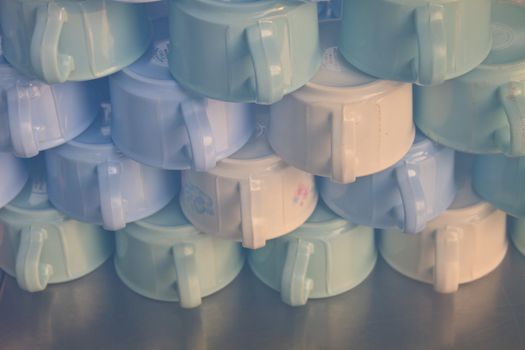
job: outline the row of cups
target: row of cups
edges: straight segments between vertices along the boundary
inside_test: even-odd
[[[194,307],[200,304],[202,298],[223,288],[233,280],[243,267],[245,253],[238,242],[220,238],[213,234],[206,234],[188,221],[185,193],[175,199],[155,214],[127,225],[114,236],[99,226],[78,221],[57,210],[49,201],[49,183],[46,178],[42,156],[28,161],[31,175],[22,192],[0,211],[0,268],[16,278],[21,289],[34,292],[45,289],[48,283],[59,283],[74,280],[94,270],[113,254],[115,244],[114,264],[119,278],[134,291],[149,298],[166,301],[180,301],[182,307]],[[356,224],[336,215],[323,200],[307,210],[306,221],[293,228],[291,233],[271,240],[264,248],[248,251],[249,267],[261,281],[281,293],[282,300],[290,305],[303,305],[311,298],[325,298],[345,292],[360,284],[372,271],[379,251],[387,263],[402,274],[414,279],[434,285],[435,291],[447,293],[456,291],[459,285],[482,277],[497,267],[504,257],[508,246],[506,231],[506,215],[476,196],[471,189],[469,167],[470,157],[464,155],[456,160],[458,164],[454,181],[459,189],[451,206],[434,218],[415,236],[393,227],[380,230],[376,249],[374,228]],[[518,248],[523,250],[525,239],[525,222],[514,219],[513,238]]]
[[[321,52],[318,41],[318,11],[315,2],[272,0],[267,1],[169,0],[170,35],[172,44],[169,56],[171,74],[185,89],[210,98],[239,102],[274,103],[307,83],[315,74],[321,62]],[[460,0],[457,4],[439,0],[406,2],[345,0],[342,7],[342,25],[339,45],[342,56],[360,70],[379,78],[428,85],[434,85],[463,75],[473,70],[487,58],[492,47],[491,18],[501,16],[499,9],[492,14],[492,0]],[[111,74],[132,63],[144,53],[151,38],[151,29],[141,3],[110,0],[54,2],[50,1],[2,0],[0,21],[4,35],[4,49],[7,60],[21,71],[51,83],[94,79]],[[519,25],[519,13],[503,9],[507,19]],[[506,26],[498,26],[498,35],[507,37],[517,32]],[[496,7],[520,6],[519,2],[495,0]]]

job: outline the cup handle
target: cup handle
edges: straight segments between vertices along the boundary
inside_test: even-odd
[[[53,269],[51,265],[47,264],[42,264],[41,259],[42,250],[48,237],[48,232],[43,227],[31,226],[21,230],[21,237],[15,266],[17,282],[20,288],[29,292],[35,292],[44,290],[53,274]]]
[[[502,86],[498,90],[498,96],[507,117],[509,129],[505,128],[500,129],[495,132],[495,142],[503,153],[509,156],[521,156],[525,155],[525,89],[523,82],[512,81]]]
[[[288,242],[286,259],[283,271],[281,283],[281,297],[284,302],[292,306],[296,306],[305,305],[313,288],[314,284],[313,280],[311,278],[307,278],[307,274],[310,258],[314,251],[314,245],[310,242],[300,239],[293,239]]]
[[[250,178],[240,183],[241,213],[242,244],[246,248],[257,249],[265,246],[266,242],[262,234],[261,229],[263,223],[263,219],[259,213],[262,211],[264,202],[262,186],[263,181],[258,179]]]
[[[418,63],[418,80],[421,85],[432,85],[441,83],[446,79],[447,65],[447,55],[446,32],[444,21],[445,9],[443,5],[437,4],[427,4],[417,8],[415,12],[415,24],[419,50]]]
[[[177,285],[181,306],[184,308],[191,308],[199,306],[202,301],[200,284],[195,254],[195,247],[193,244],[181,243],[173,246],[172,250],[177,277]]]
[[[412,165],[404,160],[402,164],[395,169],[396,180],[401,196],[404,214],[404,227],[401,227],[404,232],[414,234],[423,230],[426,224],[424,220],[426,209],[427,209],[423,186],[418,176],[417,166]]]
[[[189,137],[193,163],[196,171],[206,171],[215,167],[216,166],[217,158],[214,137],[205,107],[203,102],[199,102],[192,100],[188,100],[181,103],[181,112]]]
[[[98,165],[97,170],[99,189],[100,202],[104,228],[108,230],[115,231],[124,228],[126,225],[122,191],[122,182],[121,178],[122,172],[122,164],[117,161],[108,161]]]
[[[9,123],[9,129],[12,143],[13,151],[16,156],[27,158],[34,157],[39,153],[38,144],[34,133],[33,116],[31,104],[34,97],[30,86],[26,87],[16,86],[6,91]]]
[[[246,30],[247,40],[255,72],[256,98],[256,103],[261,104],[272,104],[282,99],[284,92],[284,67],[281,58],[281,51],[275,39],[275,26],[273,22],[269,21],[260,21]]]
[[[59,45],[64,23],[68,21],[68,15],[66,9],[52,2],[37,7],[35,26],[30,48],[31,63],[36,73],[44,80],[49,83],[61,83],[66,81],[71,73],[74,69],[74,61],[72,56],[59,53]]]
[[[451,293],[457,291],[459,287],[459,277],[460,273],[459,258],[459,240],[464,231],[461,228],[448,226],[437,231],[435,238],[435,259],[434,282],[434,290],[440,293]]]
[[[356,134],[357,130],[356,121],[356,117],[349,112],[349,106],[343,105],[339,114],[332,113],[332,172],[332,180],[339,183],[348,183],[355,182],[356,178],[357,157],[356,156]]]

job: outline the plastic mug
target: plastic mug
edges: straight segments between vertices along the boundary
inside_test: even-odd
[[[465,152],[481,154],[503,153],[509,156],[521,156],[525,155],[525,67],[525,7],[509,2],[494,1],[492,27],[494,42],[489,57],[472,72],[435,87],[415,87],[415,121],[420,130],[433,139],[449,147]]]
[[[284,302],[292,306],[305,305],[309,298],[326,298],[343,293],[357,286],[370,274],[376,263],[377,255],[374,240],[374,228],[355,225],[339,217],[329,210],[320,200],[316,210],[302,226],[288,235],[269,241],[265,247],[250,252],[249,259],[250,266],[255,275],[265,284],[281,293],[281,297]]]
[[[109,106],[105,106],[104,114],[93,123],[88,130],[73,140],[59,147],[46,151],[46,164],[48,180],[49,198],[55,207],[69,216],[89,223],[101,225],[110,230],[117,230],[125,227],[126,223],[136,221],[151,215],[166,206],[177,194],[179,186],[179,173],[151,167],[141,164],[122,155],[112,143],[109,115]]]
[[[0,209],[16,197],[22,190],[28,178],[28,171],[26,165],[23,160],[15,157],[9,152],[4,152],[0,151]]]
[[[251,104],[231,103],[193,96],[184,91],[169,73],[167,58],[169,44],[168,39],[168,20],[158,20],[153,24],[157,37],[147,53],[131,66],[110,77],[110,88],[113,111],[112,126],[112,138],[119,150],[136,161],[155,167],[174,170],[189,169],[204,171],[215,167],[216,162],[231,155],[242,147],[249,139],[255,127],[254,117]]]
[[[464,74],[478,66],[488,55],[492,42],[490,26],[491,14],[491,0],[414,0],[410,1],[400,0],[343,0],[343,6],[341,42],[340,49],[344,57],[357,68],[369,74],[385,79],[412,82],[422,85],[433,85]]]
[[[413,143],[415,132],[412,113],[412,84],[378,80],[360,72],[342,59],[337,47],[337,43],[340,27],[340,21],[328,21],[320,24],[320,40],[324,54],[321,68],[310,82],[300,89],[286,96],[279,102],[271,106],[271,121],[268,133],[268,139],[275,152],[287,162],[297,168],[315,175],[327,177],[338,183],[352,183],[359,177],[379,172],[391,166],[403,158]]]
[[[29,292],[35,292],[45,290],[48,284],[67,282],[81,277],[93,271],[107,260],[114,250],[114,238],[112,234],[95,225],[91,225],[70,219],[55,209],[48,201],[46,190],[46,182],[41,178],[31,178],[19,196],[0,211],[0,268],[10,275],[16,278],[20,288]]]
[[[516,157],[510,158],[503,155],[486,155],[477,157],[474,165],[473,182],[474,188],[478,195],[496,207],[515,217],[525,219],[525,157]]]
[[[0,97],[0,103],[5,106],[0,106],[0,149],[11,151],[18,157],[34,157],[41,151],[63,144],[85,131],[94,120],[98,109],[101,103],[107,96],[107,81],[103,79],[85,82],[75,82],[50,85],[40,81],[28,79],[8,64],[0,64]]]
[[[144,53],[150,41],[150,25],[147,17],[143,15],[142,5],[106,0],[60,0],[56,1],[46,0],[0,0],[0,23],[3,34],[3,46],[5,58],[18,70],[29,76],[35,75],[40,79],[48,83],[53,83],[69,81],[89,80],[109,75],[132,63]]]
[[[427,222],[438,216],[446,210],[453,201],[456,191],[454,168],[454,151],[431,141],[420,134],[417,134],[413,146],[405,157],[395,165],[379,173],[360,178],[356,182],[349,184],[340,184],[321,178],[320,187],[321,196],[327,205],[339,215],[356,224],[380,228],[396,228],[406,232],[414,234],[423,230]]]
[[[163,301],[179,301],[183,308],[192,308],[201,304],[201,299],[227,286],[240,272],[244,263],[244,254],[239,243],[220,239],[201,233],[184,218],[176,200],[159,212],[145,219],[133,223],[116,233],[117,252],[114,259],[115,268],[119,277],[129,288],[146,297]]]
[[[171,73],[182,86],[193,92],[214,99],[236,102],[255,102],[261,104],[270,104],[279,100],[286,94],[298,89],[312,78],[319,66],[321,55],[318,44],[318,28],[316,4],[312,2],[275,0],[237,0],[233,1],[213,0],[170,0],[170,24],[171,44],[169,60]]]
[[[219,162],[216,167],[208,172],[182,171],[181,207],[186,217],[200,231],[227,239],[242,241],[244,247],[255,249],[265,246],[266,240],[278,237],[290,232],[302,225],[314,210],[318,197],[313,176],[290,166],[273,153],[266,140],[267,117],[258,119],[258,129],[252,140],[234,155]],[[262,107],[265,114],[267,109]]]
[[[405,276],[427,283],[433,284],[436,291],[442,293],[451,293],[457,291],[460,284],[467,283],[478,279],[493,271],[501,262],[507,253],[508,243],[506,235],[506,215],[485,202],[480,202],[471,206],[449,210],[428,224],[427,228],[417,235],[406,235],[400,231],[391,229],[382,231],[379,242],[379,249],[382,256],[390,266]]]

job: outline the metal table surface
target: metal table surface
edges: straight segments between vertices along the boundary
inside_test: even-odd
[[[451,295],[438,295],[430,286],[413,281],[398,274],[380,259],[374,271],[364,283],[347,293],[326,300],[311,300],[306,307],[293,308],[281,303],[279,295],[258,281],[246,267],[233,283],[221,291],[204,299],[201,308],[189,310],[180,309],[178,304],[158,302],[146,299],[129,290],[118,280],[110,261],[95,272],[72,283],[50,286],[44,292],[33,294],[22,292],[11,277],[4,278],[0,291],[0,349],[16,350],[21,349],[207,349],[413,349],[417,350],[442,349],[506,349],[525,349],[525,259],[513,247],[499,268],[481,280],[461,286],[458,293]]]

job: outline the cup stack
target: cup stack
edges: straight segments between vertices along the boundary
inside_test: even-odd
[[[280,293],[282,301],[293,306],[305,305],[309,299],[332,297],[355,288],[372,273],[379,253],[398,273],[431,285],[440,293],[456,292],[460,284],[477,280],[495,269],[507,253],[506,214],[512,215],[512,239],[525,255],[525,8],[519,0],[416,0],[408,2],[385,0],[338,0],[314,2],[295,0],[100,0],[84,1],[0,0],[0,269],[15,278],[23,291],[36,292],[48,288],[48,284],[68,282],[90,273],[112,256],[117,275],[131,290],[146,297],[191,308],[201,304],[203,298],[228,286],[242,270],[245,260],[258,279]]]

